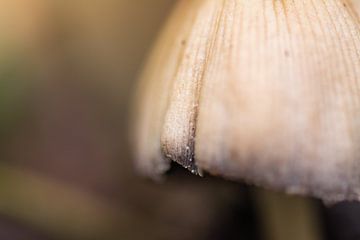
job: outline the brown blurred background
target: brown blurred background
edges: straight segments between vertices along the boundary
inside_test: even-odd
[[[360,239],[358,231],[350,227],[359,223],[359,206],[346,204],[328,209],[316,200],[293,198],[286,200],[280,195],[274,195],[238,184],[208,177],[197,178],[175,166],[164,183],[154,183],[137,176],[132,166],[131,149],[128,143],[128,117],[131,95],[136,80],[147,53],[176,0],[74,0],[70,1],[26,0],[0,0],[0,233],[0,239],[150,239],[194,240],[239,239],[281,239],[277,236],[291,236],[295,239],[345,239],[343,233],[350,233],[350,239]],[[278,206],[290,203],[284,215],[277,215]],[[288,233],[278,233],[272,230],[287,228]],[[290,224],[284,226],[284,217]],[[299,207],[293,209],[291,202]],[[305,205],[295,203],[306,201]],[[339,228],[339,221],[345,225]],[[303,228],[297,228],[304,222]]]

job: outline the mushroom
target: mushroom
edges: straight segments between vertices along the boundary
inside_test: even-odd
[[[348,1],[340,0],[316,1],[310,0],[279,1],[253,0],[180,0],[153,50],[143,71],[136,95],[136,109],[134,120],[134,138],[137,169],[145,175],[156,178],[168,170],[173,160],[196,174],[202,175],[202,172],[290,193],[314,196],[328,202],[360,199],[360,89],[360,22]]]
[[[358,0],[352,0],[354,7],[358,14],[360,13],[360,1]]]

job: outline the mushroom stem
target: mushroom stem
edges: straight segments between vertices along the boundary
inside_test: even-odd
[[[314,200],[307,198],[290,196],[265,190],[255,190],[256,200],[256,205],[257,205],[261,221],[261,225],[264,231],[265,239],[268,240],[314,240],[319,240],[323,239],[320,229],[318,218],[316,212]]]

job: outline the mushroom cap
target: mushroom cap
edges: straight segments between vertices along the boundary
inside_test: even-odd
[[[139,83],[136,98],[136,110],[134,121],[134,137],[137,168],[144,174],[155,178],[169,169],[171,161],[175,161],[197,174],[203,171],[230,179],[297,194],[311,195],[331,202],[360,199],[360,27],[359,20],[350,5],[341,0],[315,1],[311,0],[293,1],[235,0],[180,0],[149,58]]]
[[[351,4],[352,3],[354,8],[358,15],[360,12],[360,0],[351,0]]]

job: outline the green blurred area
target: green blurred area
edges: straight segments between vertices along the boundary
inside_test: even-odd
[[[29,92],[29,88],[31,84],[31,80],[32,76],[29,76],[29,72],[26,68],[26,61],[20,57],[15,54],[1,57],[0,60],[0,136],[2,141],[9,134],[13,128],[16,128],[16,124],[23,118],[27,109],[27,104],[26,99]]]

